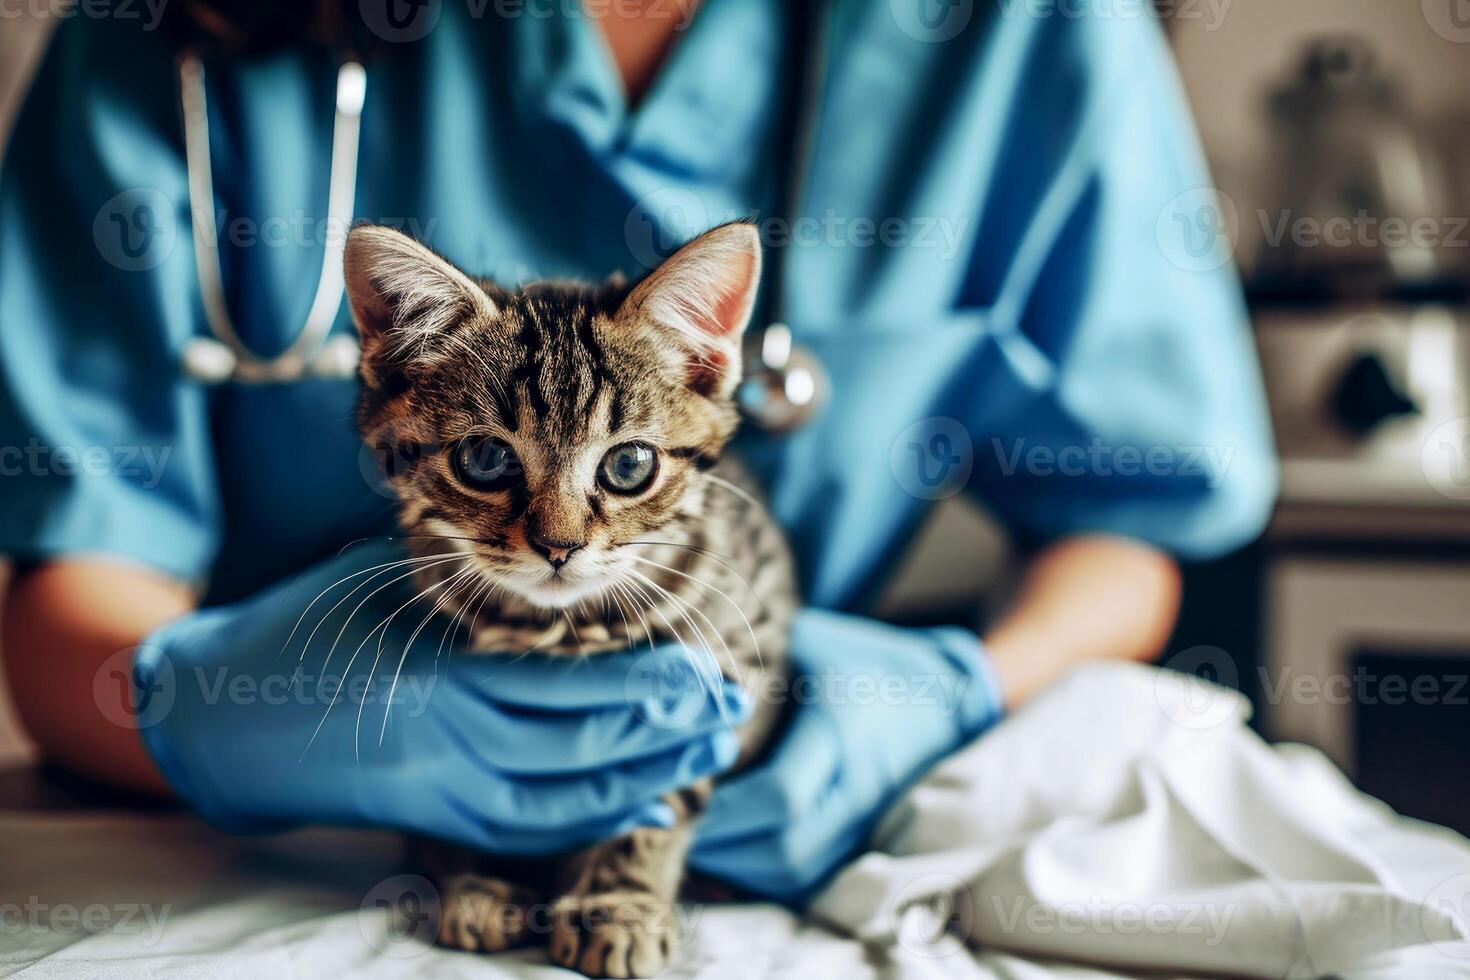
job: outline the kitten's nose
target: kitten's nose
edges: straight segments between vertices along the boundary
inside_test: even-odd
[[[528,535],[528,542],[532,548],[543,556],[556,569],[562,567],[576,551],[583,547],[583,543],[569,541],[551,538],[538,535]]]

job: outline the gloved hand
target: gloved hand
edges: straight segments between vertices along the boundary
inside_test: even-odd
[[[133,664],[137,723],[158,767],[184,800],[215,825],[237,832],[267,832],[309,823],[380,826],[413,831],[497,852],[545,854],[643,825],[669,824],[673,815],[658,796],[732,765],[739,749],[731,728],[748,714],[744,696],[732,686],[652,685],[662,672],[682,668],[684,654],[673,647],[580,658],[470,654],[448,639],[443,617],[420,629],[438,592],[402,609],[413,589],[395,547],[359,546],[247,602],[199,611],[154,632],[140,647]]]
[[[976,635],[960,628],[904,629],[849,615],[807,609],[798,616],[792,632],[791,717],[768,757],[754,768],[718,785],[709,809],[697,826],[691,866],[758,894],[797,906],[804,904],[836,868],[859,849],[884,811],[923,771],[996,722],[1002,711],[1002,695],[997,675]]]

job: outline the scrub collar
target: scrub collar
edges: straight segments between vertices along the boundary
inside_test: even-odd
[[[637,170],[655,171],[663,182],[723,184],[751,167],[752,151],[764,147],[785,105],[782,55],[786,18],[779,3],[768,0],[706,0],[686,25],[654,82],[639,105],[630,109],[613,61],[595,17],[563,0],[533,15],[529,11],[514,20],[512,80],[520,111],[535,113],[574,132],[594,155],[639,185]]]

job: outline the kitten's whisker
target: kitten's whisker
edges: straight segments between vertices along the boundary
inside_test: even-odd
[[[714,666],[717,677],[723,677],[719,662],[707,638],[703,632],[681,607],[694,608],[674,594],[635,570],[629,569],[631,574],[651,589],[672,601],[676,612],[693,632],[700,644],[710,663]],[[715,631],[726,651],[727,658],[733,660],[733,656],[729,652],[728,647],[711,622],[711,627]],[[703,674],[691,659],[691,664],[701,676],[701,684],[705,681]],[[686,652],[693,653],[685,646]]]
[[[712,558],[720,563],[734,574],[755,594],[756,590],[752,584],[728,556],[704,547],[668,541],[650,540],[634,540],[620,543],[617,547],[632,545],[657,546],[665,546],[685,549]]]
[[[687,609],[700,617],[721,640],[728,654],[729,649],[723,638],[723,634],[719,627],[700,609],[684,597],[671,590],[636,572],[632,572],[650,586],[673,602]],[[703,582],[669,567],[654,561],[635,557],[634,561],[656,567],[666,571],[681,575],[705,587]],[[732,661],[734,654],[730,654]]]
[[[653,595],[640,584],[630,579],[623,579],[630,596],[641,601],[646,609],[663,621],[669,637],[682,648],[687,656],[690,652],[684,638],[663,613]],[[696,674],[700,674],[698,667],[691,660],[691,667],[696,670]],[[637,571],[629,570],[630,575],[638,576]],[[650,644],[653,640],[653,634],[649,631]],[[645,629],[647,629],[647,624],[645,619]],[[635,604],[635,611],[639,607]]]
[[[561,635],[560,631],[553,632],[550,626],[543,638],[522,652],[517,658],[517,660],[522,659],[539,650],[558,639]]]
[[[627,649],[631,649],[633,645],[632,631],[623,602],[617,591],[618,584],[614,581],[604,595],[605,601],[610,599],[620,615],[624,628]]]
[[[374,676],[383,651],[383,641],[393,620],[401,609],[426,596],[436,589],[453,584],[440,595],[429,612],[413,631],[406,642],[394,672],[394,676],[385,702],[382,725],[380,729],[379,746],[383,743],[393,698],[402,669],[416,639],[449,597],[465,582],[465,576],[474,574],[477,570],[471,565],[457,571],[449,577],[427,588],[390,616],[379,637],[375,658],[368,677]],[[366,697],[359,704],[354,737],[355,754],[359,752],[360,726]]]
[[[478,613],[468,617],[464,616],[472,604],[479,600],[481,607],[488,597],[495,584],[492,580],[482,578],[480,586],[472,590],[469,596],[457,611],[455,616],[443,632],[435,656],[435,674],[437,678],[439,661],[447,643],[452,636],[456,638],[462,621],[470,632],[470,638],[472,639],[473,622]]]
[[[395,541],[421,539],[463,541],[488,545],[493,547],[497,545],[497,538],[481,538],[464,535],[454,535],[423,533],[402,534],[362,537],[349,542],[338,552],[339,555],[348,548],[360,543],[371,541]]]
[[[562,609],[562,616],[576,643],[579,649],[580,654],[583,650],[583,644],[569,613],[566,609]]]
[[[472,556],[456,555],[454,556],[435,556],[433,560],[418,565],[403,574],[391,579],[369,593],[353,608],[341,626],[335,638],[321,669],[324,674],[335,654],[335,651],[350,624],[357,614],[374,596],[393,585],[422,571],[455,561],[468,561]],[[303,660],[307,652],[303,649]]]
[[[369,684],[374,678],[383,653],[383,644],[392,623],[400,612],[424,597],[448,583],[453,581],[463,572],[463,568],[448,578],[438,580],[403,603],[371,629],[354,650],[344,670],[343,676],[345,683],[356,660],[375,632],[379,634],[376,646],[376,655],[367,674]],[[359,705],[354,735],[354,753],[356,760],[360,765],[360,722],[366,702],[366,689],[364,689],[364,696]],[[325,713],[318,729],[327,717]]]
[[[493,580],[487,580],[488,587],[481,596],[475,610],[465,621],[466,641],[472,643],[474,638],[474,630],[487,603],[497,592],[502,591],[501,584]]]
[[[625,581],[628,596],[634,600],[634,608],[647,631],[647,624],[639,610],[637,599],[641,599],[648,608],[662,619],[700,685],[701,691],[708,695],[711,687],[704,670],[695,658],[695,652],[664,615],[654,600],[642,586],[632,581]],[[709,656],[714,657],[700,634],[699,638]],[[652,634],[648,633],[650,644],[652,641]]]
[[[744,500],[759,511],[765,511],[764,506],[753,496],[747,491],[733,483],[707,472],[704,477],[710,484],[728,490]]]
[[[454,558],[441,558],[434,565],[422,565],[394,578],[371,592],[361,600],[348,616],[337,636],[322,666],[323,676],[347,627],[360,609],[378,593],[398,582],[426,568],[456,560],[467,560],[468,556],[458,556]],[[308,752],[330,713],[340,697],[342,684],[333,693],[332,699],[303,751],[301,758]],[[358,652],[379,628],[383,623],[369,631],[357,648]],[[343,686],[347,681],[347,676],[356,657],[355,651],[353,657],[349,662],[343,677]]]
[[[397,567],[427,561],[439,556],[419,556],[384,563],[342,577],[322,591],[308,604],[299,617],[277,656],[285,653],[305,618],[315,604],[338,586],[361,575],[373,575]],[[338,608],[360,589],[371,583],[371,578],[354,588],[327,611],[318,623],[317,628]],[[310,645],[311,637],[315,635],[315,628],[303,646],[302,655],[300,659],[304,660],[305,654]]]
[[[725,655],[725,660],[729,663],[731,679],[739,683],[744,683],[739,672],[740,666],[718,627],[699,609],[677,594],[635,571],[633,573],[672,602],[682,617],[698,634],[708,657],[722,677],[726,675],[704,633],[689,617],[686,609],[702,619],[721,642]]]
[[[745,686],[745,678],[741,675],[743,666],[733,652],[719,627],[699,608],[671,590],[663,589],[670,599],[682,605],[704,621],[720,640],[728,667],[728,676],[722,668],[721,673],[742,686]],[[756,652],[758,666],[763,669],[758,646]],[[714,658],[713,650],[709,655]]]
[[[758,668],[765,670],[758,638],[748,618],[738,603],[722,590],[693,575],[649,559],[631,555],[633,561],[657,567],[692,582],[702,588],[713,592],[725,601],[741,619],[754,645]],[[715,628],[712,623],[710,628]],[[733,653],[731,657],[733,663]]]
[[[641,609],[631,591],[622,579],[613,582],[613,587],[619,590],[620,594],[626,597],[638,620],[643,631],[643,637],[641,642],[646,642],[651,646],[653,642],[653,634],[643,614]]]
[[[447,598],[457,599],[459,595],[467,591],[470,597],[464,602],[460,604],[441,637],[440,642],[436,648],[434,663],[434,676],[437,681],[440,661],[446,639],[451,629],[455,629],[468,603],[474,600],[484,586],[484,580],[471,576],[464,582],[458,585],[447,594]]]

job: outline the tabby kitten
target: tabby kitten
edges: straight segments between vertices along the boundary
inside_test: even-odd
[[[360,225],[347,238],[346,288],[363,347],[359,425],[383,459],[399,500],[399,521],[417,553],[473,556],[422,571],[424,588],[439,583],[444,610],[467,619],[474,650],[499,653],[593,654],[653,642],[681,642],[695,658],[750,688],[783,666],[787,631],[795,606],[792,568],[784,541],[732,459],[722,455],[739,419],[732,399],[739,379],[741,340],[758,286],[762,254],[754,227],[735,222],[691,240],[638,285],[537,282],[515,291],[472,278],[396,230]],[[441,943],[472,950],[503,950],[549,930],[551,959],[592,976],[647,977],[663,969],[675,938],[673,913],[692,825],[709,799],[706,779],[667,797],[678,818],[671,829],[645,828],[545,862],[491,858],[439,843],[425,849],[442,889]],[[740,729],[742,763],[758,751],[775,721],[773,708],[756,697],[756,714]],[[551,914],[543,929],[526,914],[550,901]]]

